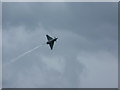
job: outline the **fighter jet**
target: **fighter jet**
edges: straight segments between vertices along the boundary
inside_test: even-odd
[[[47,39],[48,40],[46,44],[50,44],[49,45],[52,51],[54,43],[58,38],[54,37],[56,38],[53,38],[48,35],[46,35]]]

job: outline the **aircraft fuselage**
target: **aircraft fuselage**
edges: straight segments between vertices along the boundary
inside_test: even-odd
[[[55,38],[53,39],[48,41],[47,44],[51,44],[50,43],[55,41],[59,38]]]

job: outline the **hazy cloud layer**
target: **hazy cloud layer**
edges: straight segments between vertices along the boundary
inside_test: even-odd
[[[117,73],[118,67],[118,62],[117,64],[118,58],[118,36],[117,31],[118,33],[117,16],[117,3],[3,3],[3,66],[7,63],[11,62],[11,60],[18,56],[22,53],[25,52],[38,45],[43,44],[47,41],[45,35],[48,34],[58,37],[58,41],[56,42],[53,50],[51,51],[49,47],[45,44],[38,49],[21,58],[17,61],[7,66],[3,67],[3,87],[20,87],[18,88],[29,87],[35,88],[44,87],[82,87],[86,88],[93,87],[99,88],[101,87],[114,88],[118,87],[118,71]]]

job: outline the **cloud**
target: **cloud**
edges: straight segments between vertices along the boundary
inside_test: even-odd
[[[117,9],[116,3],[3,3],[3,60],[3,64],[9,63],[13,59],[25,52],[39,45],[44,44],[45,45],[34,51],[21,58],[17,61],[3,68],[3,87],[8,88],[12,87],[13,88],[17,87],[18,88],[23,88],[28,87],[26,88],[58,87],[63,88],[67,87],[71,88],[76,87],[92,87],[92,88],[96,87],[101,88],[106,87],[108,88],[113,87],[117,87],[117,70],[118,44],[117,16]],[[58,37],[58,39],[54,46],[53,50],[50,50],[49,45],[45,44],[47,40],[45,36],[47,34],[53,37]],[[107,80],[103,83],[102,83],[105,78]]]
[[[77,73],[81,73],[83,68],[82,64],[81,63],[77,63],[77,60],[75,59],[76,55],[76,48],[74,48],[74,51],[68,47],[70,47],[69,45],[71,41],[68,41],[68,43],[65,43],[68,38],[72,38],[74,39],[79,37],[70,32],[62,32],[65,34],[61,35],[64,37],[59,38],[58,44],[61,44],[59,45],[55,44],[54,51],[51,51],[47,45],[39,48],[39,49],[19,59],[19,60],[12,64],[5,67],[3,67],[3,87],[27,87],[71,87],[77,87],[77,81],[78,83],[77,77],[80,75],[77,75]],[[46,38],[44,34],[44,33],[48,32],[44,29],[40,29],[40,26],[37,30],[30,32],[30,33],[25,30],[25,28],[21,27],[16,27],[9,30],[4,30],[3,33],[3,63],[10,62],[10,60],[18,55],[26,49],[26,50],[30,47],[32,47],[36,45],[41,44],[38,39],[42,42],[42,41],[46,41]],[[35,42],[33,41],[32,43],[31,38],[33,39],[37,40]],[[42,36],[44,37],[38,38],[38,36],[39,36],[43,35]],[[79,71],[78,70],[79,66],[81,68],[80,71]],[[73,44],[72,43],[71,48],[73,48]],[[14,83],[9,83],[9,81],[13,82]],[[75,69],[76,70],[79,72],[76,73]],[[14,52],[15,53],[10,53],[10,52]],[[60,34],[59,32],[58,37]],[[74,64],[73,65],[73,66],[70,65]],[[19,30],[21,31],[16,31]],[[65,47],[60,47],[63,46]],[[74,71],[74,76],[73,74]],[[63,45],[62,43],[63,41]],[[63,83],[64,81],[64,85]],[[73,83],[74,81],[74,85]]]
[[[95,87],[109,87],[109,86],[113,87],[117,87],[116,83],[117,81],[117,58],[112,54],[108,52],[102,51],[96,53],[96,52],[92,53],[92,52],[87,53],[82,50],[79,46],[80,41],[83,45],[87,44],[87,45],[92,43],[89,40],[83,36],[78,35],[73,32],[69,32],[65,30],[64,32],[58,32],[61,30],[54,30],[56,29],[50,31],[57,34],[55,35],[59,37],[58,42],[55,43],[54,51],[50,51],[49,47],[47,45],[42,47],[35,51],[21,58],[16,62],[9,66],[3,68],[3,87],[17,87],[22,88],[29,87],[27,88],[52,87],[92,87],[96,83]],[[10,57],[14,57],[18,56],[15,54],[20,53],[26,51],[31,47],[33,47],[41,43],[37,41],[41,41],[43,44],[43,41],[46,41],[44,35],[49,32],[46,30],[42,28],[42,30],[39,26],[38,29],[34,31],[30,32],[28,32],[22,27],[16,27],[9,30],[4,30],[3,35],[4,35],[3,42],[3,47],[4,45],[3,52],[4,52],[3,56],[4,64],[6,59],[6,62],[10,62]],[[107,78],[106,83],[111,81],[112,80],[112,82],[110,83],[101,85],[103,79],[98,83],[95,82],[99,81],[99,75],[101,78],[105,78],[109,76],[109,78]],[[88,69],[89,70],[85,71],[88,75],[87,79],[79,79],[83,74],[84,68]],[[92,78],[93,82],[90,85],[88,81],[91,81]],[[42,36],[40,35],[44,36],[38,39],[38,36]],[[93,76],[97,77],[93,81]],[[102,77],[101,73],[105,73]],[[32,37],[33,41],[31,43],[31,39]],[[116,80],[115,78],[111,79],[112,77],[116,77]],[[14,54],[9,53],[12,51]],[[13,42],[10,45],[9,42]],[[114,70],[114,75],[112,74],[113,72]],[[14,83],[12,83],[8,82],[10,81]],[[79,41],[75,40],[79,39]],[[111,71],[109,71],[110,69],[111,67]],[[16,31],[19,30],[21,31]],[[97,67],[98,69],[95,68]]]
[[[24,3],[20,2],[22,3],[3,3],[3,26],[5,25],[4,29],[5,28],[7,28],[7,26],[16,25],[24,25],[28,27],[26,28],[32,29],[30,28],[35,28],[38,24],[40,21],[44,26],[45,24],[45,28],[56,28],[69,30],[73,30],[78,33],[85,34],[85,35],[88,34],[84,32],[88,32],[89,34],[93,33],[87,30],[90,28],[93,29],[93,27],[99,27],[99,25],[107,23],[111,23],[116,25],[117,23],[118,18],[117,17],[118,13],[117,8],[117,2],[115,3],[77,3],[39,3]],[[112,6],[114,7],[111,7]],[[19,8],[20,7],[22,8]],[[97,8],[94,8],[95,7]],[[81,28],[83,29],[80,29]]]
[[[100,87],[105,88],[109,87],[110,88],[114,88],[118,87],[118,58],[114,56],[110,53],[105,51],[99,51],[94,53],[88,52],[83,52],[79,53],[78,58],[79,61],[85,65],[86,69],[85,69],[83,74],[80,77],[81,83],[81,87],[84,88],[98,88]]]

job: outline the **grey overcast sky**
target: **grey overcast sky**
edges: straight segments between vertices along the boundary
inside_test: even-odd
[[[39,45],[41,45],[47,41],[45,35],[48,34],[54,37],[58,37],[58,41],[55,44],[53,50],[50,50],[49,46],[45,44],[36,50],[26,55],[15,62],[7,65],[3,69],[3,88],[48,88],[46,87],[53,88],[66,88],[64,87],[72,88],[76,87],[83,88],[118,88],[118,9],[117,2],[110,3],[106,2],[100,3],[79,2],[79,3],[74,2],[50,3],[22,3],[11,3],[5,2],[2,4],[3,26],[3,35],[2,39],[3,43],[3,65],[11,62],[15,58],[25,52]]]

